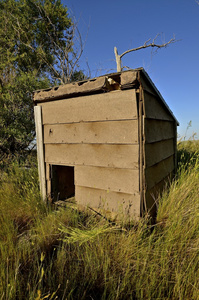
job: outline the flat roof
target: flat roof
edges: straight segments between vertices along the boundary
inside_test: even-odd
[[[115,73],[107,74],[99,77],[77,82],[74,82],[46,89],[34,91],[33,96],[33,100],[35,104],[37,103],[69,98],[70,97],[78,97],[84,95],[90,95],[98,93],[109,92],[113,90],[123,90],[131,88],[135,88],[140,86],[139,77],[140,75],[144,77],[160,99],[162,104],[171,115],[179,126],[179,123],[159,91],[143,67],[138,69],[134,69]]]

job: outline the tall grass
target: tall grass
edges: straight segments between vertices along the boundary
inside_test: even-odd
[[[116,224],[115,225],[98,216],[88,214],[69,208],[55,209],[45,206],[40,199],[36,167],[22,168],[16,164],[12,165],[8,170],[1,173],[0,202],[0,299],[161,299],[199,299],[199,164],[198,143],[190,144],[184,143],[180,145],[179,154],[178,174],[168,190],[164,192],[159,202],[156,225],[150,226],[148,220],[142,219],[136,226]]]

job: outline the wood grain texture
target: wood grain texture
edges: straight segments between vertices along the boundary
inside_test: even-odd
[[[141,84],[143,90],[154,95],[155,97],[157,94],[155,90],[152,85],[150,85],[148,81],[143,77],[145,76],[140,76],[140,80]]]
[[[46,175],[46,180],[47,196],[50,201],[51,199],[51,191],[52,187],[51,182],[51,168],[49,164],[47,163],[45,163]]]
[[[129,71],[125,72],[122,72],[120,78],[121,76],[121,88],[123,89],[128,88],[134,86],[137,82],[137,71]]]
[[[89,80],[80,82],[75,82],[58,86],[48,89],[37,91],[34,92],[34,101],[38,102],[41,101],[48,99],[54,99],[66,96],[67,98],[71,95],[82,94],[90,92],[93,92],[101,90],[103,91],[104,88],[106,88],[106,81],[107,81],[106,77],[101,77]]]
[[[177,131],[177,122],[175,122],[174,125],[175,136],[174,137],[174,144],[175,158],[175,172],[177,172],[177,134],[178,136]]]
[[[172,172],[173,172],[175,167],[174,164],[174,157],[173,155],[168,158],[153,166],[146,169],[145,172],[146,185],[146,189],[149,190],[164,179],[167,176]]]
[[[66,99],[57,101],[53,101],[40,104],[38,105],[42,105],[43,119],[43,124],[55,124],[76,122],[87,121],[99,121],[114,120],[137,119],[137,108],[135,90],[131,90],[123,91],[118,90],[107,93],[79,97]]]
[[[124,215],[128,215],[136,218],[136,219],[140,217],[140,195],[138,194],[133,195],[129,194],[112,192],[108,192],[105,190],[76,186],[76,192],[75,197],[78,204],[85,206],[89,206],[94,209],[99,210],[101,209],[104,210],[116,213],[116,214],[120,214],[120,216]]]
[[[38,170],[39,174],[40,185],[40,189],[43,201],[47,200],[46,199],[46,182],[45,171],[44,152],[43,136],[42,123],[42,108],[38,106],[35,106],[34,109],[35,125],[36,131],[37,149]]]
[[[164,140],[162,141],[149,144],[145,144],[145,167],[147,168],[158,163],[159,162],[169,157],[175,153],[174,144],[174,139],[170,139],[168,140]]]
[[[160,99],[156,96],[153,95],[146,92],[144,92],[144,107],[145,117],[148,118],[160,120],[163,120],[174,121],[173,117],[169,113],[165,108],[162,103]]]
[[[47,125],[44,126],[44,142],[45,144],[49,143],[53,144],[58,143],[87,143],[108,144],[131,144],[138,143],[138,124],[137,120],[131,120],[129,121],[115,121],[95,122],[63,124]]]
[[[165,189],[168,188],[171,181],[174,175],[174,172],[172,172],[169,174],[157,184],[152,188],[146,191],[146,199],[147,209],[151,216],[155,217],[155,216],[157,213],[158,202],[160,197]]]
[[[139,170],[124,169],[108,168],[99,167],[79,166],[75,166],[75,185],[100,189],[104,189],[110,191],[133,194],[139,193]]]
[[[174,126],[174,122],[164,121],[159,120],[145,119],[145,141],[146,143],[150,143],[157,142],[163,140],[174,138],[175,134]]]
[[[139,145],[113,145],[91,144],[45,144],[45,161],[49,163],[61,165],[66,165],[70,166],[79,165],[97,166],[108,167],[121,168],[138,169],[138,157]]]

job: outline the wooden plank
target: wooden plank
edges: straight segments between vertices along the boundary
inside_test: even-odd
[[[167,104],[158,90],[154,84],[151,79],[148,75],[144,70],[141,70],[141,79],[140,79],[143,89],[149,93],[154,94],[152,95],[158,96],[158,97],[165,109],[173,118],[177,123],[179,126],[178,122]]]
[[[163,120],[174,121],[173,117],[169,113],[165,108],[162,103],[162,101],[158,97],[153,95],[146,92],[144,92],[144,103],[145,117],[154,119]]]
[[[155,186],[155,185],[161,181],[172,172],[174,171],[174,157],[173,155],[168,158],[153,166],[145,169],[146,189],[148,190]]]
[[[46,168],[46,180],[51,180],[51,165],[48,163],[45,164],[46,166],[45,170]]]
[[[145,165],[147,168],[169,157],[175,153],[174,144],[174,139],[170,139],[168,140],[164,140],[162,141],[149,144],[145,144]]]
[[[52,99],[58,99],[61,97],[70,97],[70,95],[84,94],[90,92],[102,91],[107,88],[106,87],[107,83],[107,78],[105,77],[98,77],[100,78],[95,78],[90,80],[79,82],[75,82],[63,85],[58,86],[48,89],[37,91],[34,92],[34,101],[38,102],[41,101]]]
[[[45,156],[46,162],[54,164],[71,166],[78,165],[98,166],[107,167],[138,169],[138,161],[139,145],[113,145],[91,144],[45,144]]]
[[[157,120],[147,119],[145,119],[145,142],[148,143],[157,142],[159,141],[173,138],[175,135],[174,129],[173,122]]]
[[[50,164],[46,163],[45,166],[46,164],[46,178],[47,194],[48,200],[51,200],[51,187],[52,189],[51,180],[51,168]]]
[[[121,76],[121,89],[124,89],[131,88],[137,84],[138,84],[137,79],[137,71],[134,70],[133,72],[133,70],[131,71],[122,72],[120,78]]]
[[[45,202],[46,198],[46,181],[45,172],[44,153],[43,139],[42,122],[42,114],[41,110],[42,110],[40,106],[35,106],[34,108],[35,126],[36,132],[37,150],[38,168],[40,185],[40,189],[42,197],[42,198]]]
[[[144,89],[140,88],[139,97],[139,139],[139,180],[140,198],[140,208],[141,214],[142,216],[144,205],[144,198],[145,196],[144,191],[145,183],[143,173],[144,175],[144,161],[145,153],[144,155],[145,146],[144,148],[145,143],[144,134],[144,123],[145,121],[143,109],[143,90]]]
[[[75,185],[94,188],[103,189],[110,191],[126,193],[133,194],[139,192],[139,170],[125,169],[107,168],[101,167],[79,166],[75,166]]]
[[[133,195],[131,194],[120,193],[112,192],[108,192],[105,190],[76,186],[76,194],[75,196],[77,203],[83,206],[87,206],[92,208],[98,211],[99,209],[103,210],[118,214],[119,214],[121,218],[123,215],[128,215],[133,217],[137,219],[138,218],[140,217],[140,195],[138,194]]]
[[[120,121],[90,122],[84,123],[85,122],[78,123],[64,124],[44,125],[44,143],[80,143],[90,143],[113,144],[129,144],[138,143],[138,125],[137,120],[131,120],[129,121]]]
[[[167,187],[173,176],[173,172],[172,172],[166,176],[166,177],[153,187],[149,190],[146,191],[146,204],[148,213],[152,216],[155,217],[155,216],[157,212],[158,200],[162,193]]]
[[[175,168],[175,172],[177,172],[177,122],[174,122],[174,130],[175,134],[173,142],[174,142],[174,147],[175,155],[174,160]]]
[[[43,120],[43,124],[69,123],[73,122],[90,121],[120,120],[131,119],[137,119],[137,108],[135,90],[130,90],[122,91],[118,90],[116,91],[112,91],[108,93],[98,94],[73,98],[65,99],[66,100],[53,101],[40,104],[42,106]]]
[[[141,84],[143,90],[148,92],[149,93],[153,94],[155,97],[157,94],[155,90],[152,85],[150,85],[148,81],[143,77],[145,76],[140,76],[140,80]]]

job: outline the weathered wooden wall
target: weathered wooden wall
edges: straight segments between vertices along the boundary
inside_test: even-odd
[[[146,204],[148,211],[152,210],[152,214],[154,214],[156,209],[154,201],[157,197],[157,195],[164,187],[169,177],[174,174],[176,158],[176,123],[174,119],[164,106],[160,99],[151,86],[149,86],[146,82],[142,80],[142,84],[144,92],[144,157],[145,157],[144,161],[145,191],[145,198]]]
[[[136,216],[140,216],[139,181],[139,171],[138,167],[139,155],[138,130],[137,102],[135,89],[122,91],[120,90],[100,94],[70,98],[57,101],[52,101],[37,104],[42,105],[43,125],[45,152],[45,158],[47,174],[47,182],[49,192],[51,188],[49,173],[49,165],[57,165],[74,166],[75,178],[75,195],[77,203],[90,206],[95,209],[103,206],[107,211],[129,213]]]
[[[105,76],[83,82],[71,84],[35,92],[34,100],[35,104],[42,107],[42,119],[47,187],[47,193],[54,191],[56,197],[69,196],[75,192],[76,203],[89,206],[94,209],[103,208],[107,211],[139,217],[144,209],[149,210],[153,216],[155,209],[154,202],[158,192],[162,190],[167,180],[174,172],[176,165],[176,135],[177,121],[160,94],[144,70],[140,69]],[[52,176],[57,177],[57,182],[52,180]]]

